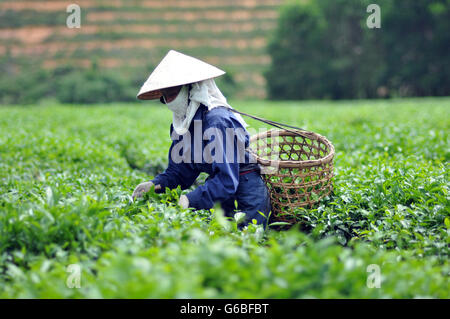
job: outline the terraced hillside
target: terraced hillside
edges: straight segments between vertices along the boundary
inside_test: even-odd
[[[97,61],[100,67],[113,68],[128,75],[144,68],[150,71],[170,48],[193,55],[218,66],[228,72],[239,86],[236,97],[252,97],[261,98],[265,96],[265,80],[262,75],[263,70],[269,65],[270,59],[265,50],[268,36],[276,26],[277,10],[283,0],[88,0],[64,1],[60,0],[38,1],[7,0],[0,2],[0,55],[8,54],[13,57],[31,57],[39,60],[39,64],[49,69],[68,62],[84,67],[89,66],[93,60]],[[69,29],[66,25],[67,16],[66,7],[73,2],[81,6],[81,29]]]

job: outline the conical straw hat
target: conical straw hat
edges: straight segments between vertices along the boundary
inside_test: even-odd
[[[197,82],[217,77],[225,74],[225,72],[209,64],[197,59],[178,52],[171,49],[150,75],[141,88],[137,96],[138,99],[147,100],[160,98],[162,94],[160,90],[165,88]]]

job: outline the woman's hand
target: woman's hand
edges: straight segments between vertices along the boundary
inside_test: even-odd
[[[132,197],[134,201],[137,198],[142,197],[142,196],[146,191],[147,193],[154,184],[151,181],[149,182],[145,182],[138,185],[133,192]],[[155,190],[160,189],[160,185],[156,185],[155,188]]]

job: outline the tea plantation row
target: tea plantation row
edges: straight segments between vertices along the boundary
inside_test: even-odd
[[[334,193],[314,209],[297,211],[301,225],[284,232],[252,225],[242,231],[237,230],[236,221],[225,220],[219,208],[209,211],[184,210],[176,205],[180,190],[175,190],[162,194],[149,193],[144,200],[132,204],[130,195],[137,184],[150,178],[165,168],[170,141],[169,134],[170,112],[159,104],[137,105],[100,105],[93,107],[52,105],[24,107],[0,107],[0,298],[115,298],[406,298],[419,297],[450,298],[448,252],[450,226],[448,182],[450,98],[347,102],[283,102],[237,101],[231,104],[242,111],[299,126],[320,133],[332,141],[336,149]],[[253,128],[262,124],[249,120]],[[73,268],[81,271],[77,278]]]

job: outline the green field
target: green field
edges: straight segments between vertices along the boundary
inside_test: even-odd
[[[163,170],[167,162],[171,113],[158,103],[86,106],[60,106],[0,107],[0,298],[331,298],[450,298],[448,253],[450,228],[449,181],[449,160],[450,98],[434,99],[429,98],[385,101],[317,102],[283,102],[235,101],[231,104],[241,111],[302,127],[326,136],[336,147],[334,192],[315,209],[298,211],[303,221],[301,229],[296,227],[287,231],[263,230],[260,226],[251,225],[242,231],[237,230],[236,221],[226,221],[218,208],[212,212],[183,210],[176,205],[180,190],[151,195],[136,203],[130,203],[130,196],[135,186]],[[73,263],[81,267],[80,288],[71,288],[72,268]],[[379,288],[373,287],[373,266],[382,274]],[[262,124],[249,120],[253,128]]]

